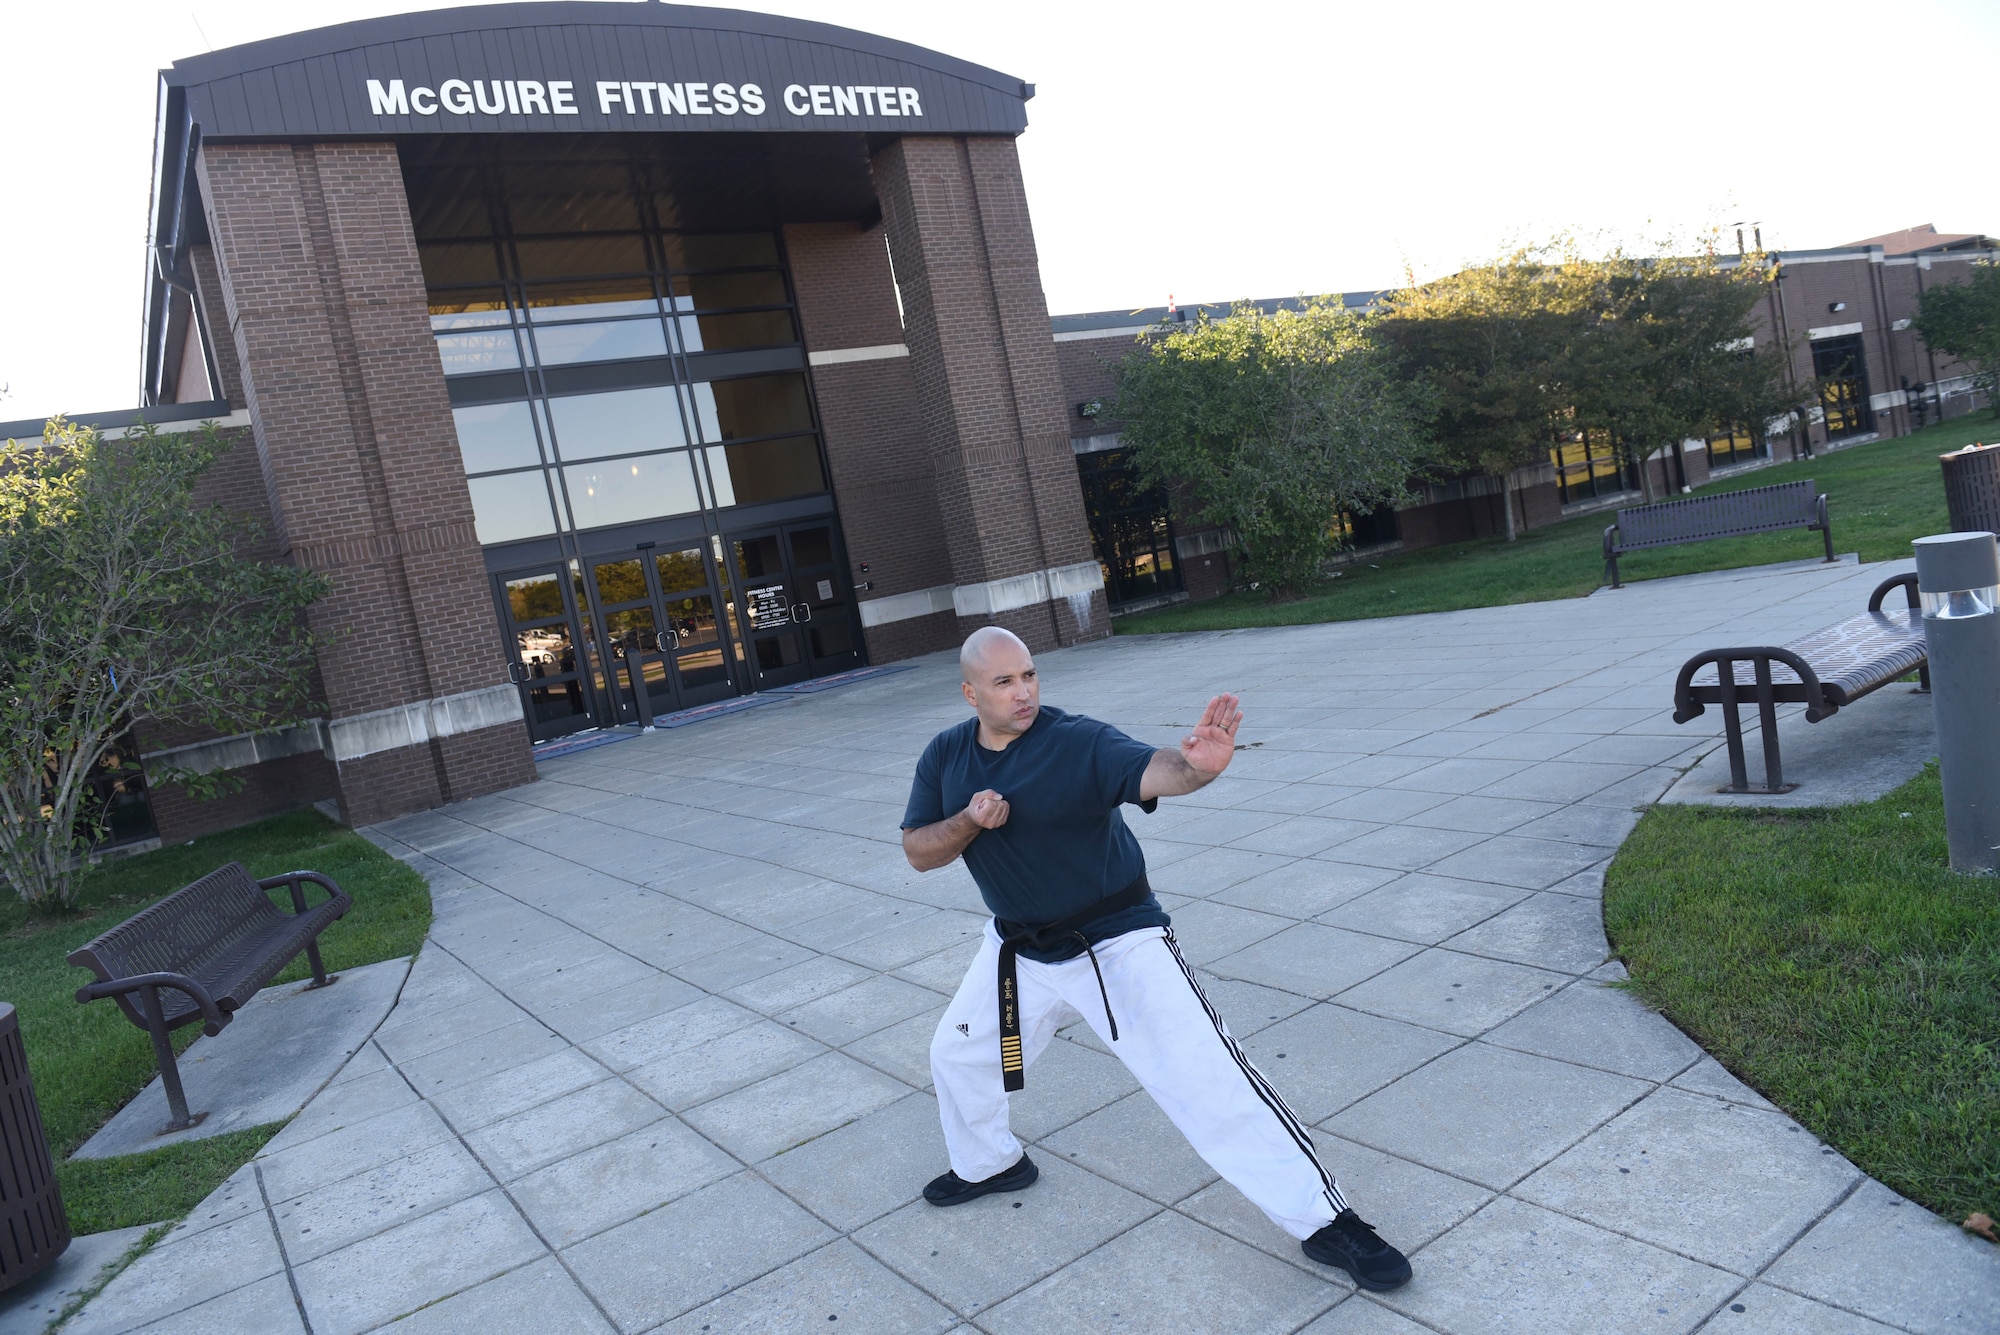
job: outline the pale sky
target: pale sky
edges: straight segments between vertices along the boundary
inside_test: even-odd
[[[1561,0],[1462,3],[1058,0],[771,0],[751,7],[877,32],[996,68],[1038,85],[1020,147],[1052,313],[1383,287],[1445,272],[1514,243],[1565,229],[1630,241],[1756,219],[1769,247],[1828,247],[1916,224],[2000,234],[2000,194],[1992,169],[2000,6],[1991,0],[1694,0],[1672,7]],[[0,156],[11,199],[0,218],[0,421],[136,405],[156,71],[177,58],[301,29],[425,7],[421,0],[321,0],[312,6],[243,0],[117,0],[85,5],[16,0],[0,23],[10,74],[0,85]]]

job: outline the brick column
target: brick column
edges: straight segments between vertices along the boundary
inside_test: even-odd
[[[903,304],[906,334],[955,585],[963,589],[1091,562],[1091,550],[1019,162],[1011,137],[913,137],[892,142],[874,155],[874,171]],[[959,615],[960,635],[981,624],[1004,624],[1038,650],[1110,633],[1104,593],[1099,589],[1072,599],[1058,596],[989,615]]]
[[[787,255],[805,346],[817,363],[809,372],[855,582],[874,586],[853,595],[864,603],[953,584],[952,563],[931,480],[931,465],[918,392],[904,338],[883,230],[844,223],[788,225],[784,230]],[[948,604],[942,611],[863,626],[870,659],[879,664],[958,645],[957,620]]]
[[[360,824],[533,780],[527,735],[511,696],[445,387],[428,328],[425,294],[396,149],[389,143],[251,144],[203,144],[198,169],[227,317],[280,544],[296,563],[327,574],[333,589],[311,612],[330,717],[329,737],[347,820]]]

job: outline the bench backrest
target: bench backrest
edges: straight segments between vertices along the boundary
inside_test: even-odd
[[[1817,492],[1811,479],[1664,502],[1617,511],[1619,551],[1813,525],[1817,523]]]
[[[285,916],[240,863],[230,863],[166,897],[77,950],[76,956],[91,955],[107,977],[129,977],[156,972],[179,972],[206,983],[213,977],[213,965],[228,958],[234,948],[247,938],[261,934]]]

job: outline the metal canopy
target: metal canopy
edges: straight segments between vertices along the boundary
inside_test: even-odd
[[[1026,126],[1025,103],[1033,88],[1016,78],[916,46],[834,26],[741,11],[673,5],[553,0],[434,11],[337,25],[180,60],[161,75],[165,88],[182,92],[189,117],[207,138],[290,138],[486,132],[856,130],[882,133],[1019,134]]]

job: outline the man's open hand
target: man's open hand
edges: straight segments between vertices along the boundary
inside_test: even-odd
[[[1009,805],[1000,794],[992,790],[983,790],[973,796],[965,811],[969,819],[984,829],[997,829],[1008,821],[1010,810]]]
[[[1220,774],[1228,765],[1233,755],[1237,731],[1242,721],[1238,697],[1223,693],[1210,701],[1202,717],[1190,734],[1180,742],[1180,754],[1190,767],[1208,776]]]

